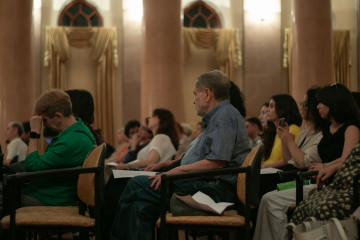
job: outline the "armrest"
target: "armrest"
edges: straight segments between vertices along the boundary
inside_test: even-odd
[[[237,174],[242,172],[245,173],[250,171],[251,167],[249,166],[247,167],[243,167],[227,168],[223,168],[207,170],[195,171],[183,173],[166,175],[168,174],[162,174],[161,178],[161,182],[164,183],[163,180],[168,181],[172,181],[180,179],[197,178],[202,178],[211,177],[219,175],[230,174]]]
[[[311,171],[309,172],[298,172],[296,179],[296,205],[298,205],[303,199],[303,191],[304,179],[314,176],[318,175],[318,171]]]
[[[48,177],[52,177],[68,175],[77,175],[85,173],[92,173],[96,172],[100,170],[98,167],[90,168],[74,167],[76,168],[71,168],[57,169],[47,170],[32,172],[19,173],[15,174],[5,175],[4,178],[4,184],[23,183],[28,182],[28,181],[40,178]]]

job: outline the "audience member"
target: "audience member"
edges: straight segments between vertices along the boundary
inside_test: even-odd
[[[26,143],[24,144],[28,145],[30,138],[30,122],[28,121],[26,121],[22,123],[23,129],[24,130],[21,136],[21,139]]]
[[[180,123],[176,123],[179,135],[179,146],[176,153],[176,157],[174,158],[177,158],[183,154],[188,148],[191,142],[190,138],[185,134],[184,129]]]
[[[205,127],[199,137],[194,140],[190,147],[181,160],[181,166],[172,169],[165,174],[170,174],[200,170],[228,167],[233,167],[240,166],[250,150],[249,142],[246,135],[245,122],[238,111],[228,102],[229,96],[230,83],[226,75],[219,71],[212,71],[201,75],[197,80],[193,91],[195,96],[194,103],[197,114],[202,117]],[[152,177],[141,176],[130,179],[124,190],[118,203],[115,219],[112,226],[111,235],[112,239],[152,239],[152,233],[154,224],[158,217],[160,205],[160,193],[159,189],[161,177],[160,174]],[[174,185],[174,191],[189,194],[193,194],[198,191],[202,191],[216,201],[235,202],[235,197],[234,192],[236,181],[236,175],[227,175],[217,178],[204,180],[200,179],[180,180],[176,181]]]
[[[52,89],[42,94],[37,100],[34,107],[34,115],[30,120],[31,131],[28,149],[28,154],[23,164],[27,172],[81,166],[88,153],[96,144],[96,142],[92,134],[80,118],[75,119],[72,113],[71,102],[68,94],[61,90],[57,89]],[[71,177],[38,179],[25,186],[25,197],[23,200],[23,205],[74,205],[78,202],[76,189],[77,179],[76,175]],[[38,147],[42,124],[47,127],[58,133],[49,144],[47,150],[44,154],[40,155],[38,151]]]
[[[190,139],[192,135],[192,130],[190,126],[188,125],[190,124],[185,123],[181,123],[181,127],[182,126],[184,130],[184,134]]]
[[[20,137],[22,136],[23,130],[22,124],[18,122],[10,122],[7,127],[6,132],[6,140],[10,142],[8,143],[7,148],[7,153],[3,161],[3,165],[8,165],[11,163],[15,163],[11,161],[17,156],[17,161],[21,161],[25,160],[26,155],[27,151],[27,145],[22,141]]]
[[[321,88],[312,88],[307,91],[304,100],[300,104],[302,116],[307,128],[300,132],[298,139],[295,144],[294,136],[289,133],[288,124],[284,127],[278,126],[278,135],[282,142],[283,160],[284,167],[281,168],[285,170],[307,169],[311,164],[321,162],[321,160],[317,150],[318,144],[322,138],[322,132],[327,120],[322,119],[317,108],[318,102],[316,95]],[[286,239],[286,232],[287,218],[286,211],[291,204],[295,204],[296,198],[295,189],[288,190],[280,191],[275,190],[267,193],[262,197],[258,211],[256,226],[254,236],[254,240],[271,240]],[[305,191],[306,193],[314,187],[306,187]]]
[[[264,149],[264,158],[265,160],[263,166],[266,167],[271,167],[275,166],[277,161],[279,161],[283,159],[282,152],[281,141],[279,137],[276,133],[276,128],[281,122],[285,122],[289,127],[289,132],[294,135],[296,141],[298,136],[300,132],[300,127],[302,123],[302,118],[299,111],[298,107],[294,99],[290,95],[284,94],[280,94],[272,97],[269,103],[269,106],[267,114],[268,126],[263,139]]]
[[[133,161],[137,159],[137,156],[139,152],[140,151],[149,144],[153,137],[153,132],[144,125],[143,124],[140,128],[138,133],[133,134],[132,138],[131,139],[130,144],[128,148],[128,151],[123,162],[124,163],[128,163]]]
[[[100,129],[95,129],[93,128],[94,120],[94,101],[92,96],[90,92],[86,90],[72,89],[74,90],[68,90],[64,91],[70,96],[70,98],[72,105],[72,110],[74,117],[80,117],[82,121],[89,129],[93,135],[96,140],[97,145],[104,143],[104,138],[102,134]],[[107,146],[107,150],[108,152],[108,148]]]
[[[258,118],[252,117],[254,118],[248,118],[246,121],[246,130],[249,138],[250,144],[251,147],[253,148],[262,143],[260,135],[262,131],[262,127],[260,122]]]
[[[269,104],[267,101],[266,104],[265,102],[261,108],[259,117],[258,117],[261,123],[263,130],[265,130],[267,126],[267,120],[268,122],[267,115],[268,110],[269,106]]]
[[[116,150],[110,157],[106,159],[106,162],[114,162],[116,163],[123,162],[128,152],[129,143],[132,136],[138,132],[141,125],[139,121],[137,120],[131,120],[125,125],[125,129],[124,131],[125,137],[122,132],[118,132],[118,142],[119,146]],[[128,141],[126,145],[124,145],[120,144],[126,139]]]
[[[243,94],[240,89],[234,82],[230,81],[231,86],[230,87],[230,103],[240,112],[241,116],[245,119],[246,117],[245,98]]]
[[[121,162],[114,168],[119,169],[143,168],[151,164],[171,159],[176,153],[176,151],[179,141],[178,135],[176,130],[176,126],[173,114],[169,111],[165,109],[155,109],[152,115],[149,120],[148,127],[153,133],[154,137],[149,144],[140,151],[139,152],[136,160],[129,163],[123,163]]]

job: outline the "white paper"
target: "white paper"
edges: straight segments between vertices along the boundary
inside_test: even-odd
[[[141,171],[123,170],[118,170],[112,169],[114,178],[131,178],[137,176],[145,175],[146,176],[152,176],[158,173],[156,172],[145,171]]]
[[[223,202],[215,203],[209,196],[205,194],[200,191],[197,192],[197,193],[192,196],[192,197],[196,202],[207,205],[217,212],[219,214],[220,214],[229,206],[233,205],[234,203]]]
[[[275,168],[262,168],[260,172],[260,174],[274,174],[278,172],[282,172],[282,170]]]
[[[107,165],[112,166],[116,166],[119,164],[115,162],[109,162],[107,163],[105,164]]]

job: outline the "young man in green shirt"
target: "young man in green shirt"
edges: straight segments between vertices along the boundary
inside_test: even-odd
[[[52,89],[42,94],[37,100],[34,107],[34,115],[30,120],[31,132],[27,155],[24,164],[25,169],[29,172],[53,169],[74,167],[81,166],[88,153],[96,144],[95,140],[92,134],[80,118],[75,119],[72,113],[71,102],[69,96],[64,91],[57,89]],[[64,176],[64,178],[46,178],[33,181],[25,188],[25,197],[22,204],[27,205],[39,204],[44,205],[75,205],[77,200],[77,176],[72,177]],[[60,134],[53,138],[45,153],[41,155],[38,152],[39,141],[42,125]]]

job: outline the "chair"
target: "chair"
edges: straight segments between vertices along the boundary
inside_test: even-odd
[[[18,230],[31,231],[36,231],[43,230],[47,232],[55,232],[61,234],[65,232],[80,232],[80,236],[89,239],[88,233],[93,232],[98,240],[101,238],[100,229],[100,215],[101,205],[103,201],[104,162],[106,149],[106,145],[102,144],[92,149],[88,154],[84,162],[82,167],[50,170],[35,172],[14,174],[4,176],[4,187],[7,188],[11,199],[17,199],[19,185],[37,178],[50,177],[59,177],[79,175],[77,187],[77,192],[79,200],[78,206],[39,206],[23,207],[16,209],[16,201],[9,202],[10,208],[10,214],[2,218],[1,222],[2,228],[8,230],[9,239],[18,239]]]
[[[164,174],[161,178],[162,185],[161,190],[161,203],[160,218],[157,223],[159,230],[157,237],[160,239],[165,239],[169,236],[172,237],[172,231],[181,229],[194,231],[195,230],[204,230],[208,232],[214,232],[234,230],[244,230],[245,234],[245,239],[250,239],[250,230],[252,226],[250,218],[251,213],[250,210],[257,207],[259,203],[259,192],[262,145],[259,145],[250,152],[241,166],[243,167],[208,170],[177,174],[168,175]],[[223,175],[225,174],[238,174],[237,183],[237,193],[238,201],[236,205],[238,209],[225,211],[223,215],[217,216],[174,216],[170,213],[166,213],[168,204],[167,200],[169,185],[174,180],[189,178],[201,178],[212,177],[216,175]],[[240,215],[239,211],[242,205],[244,209],[244,216]]]

